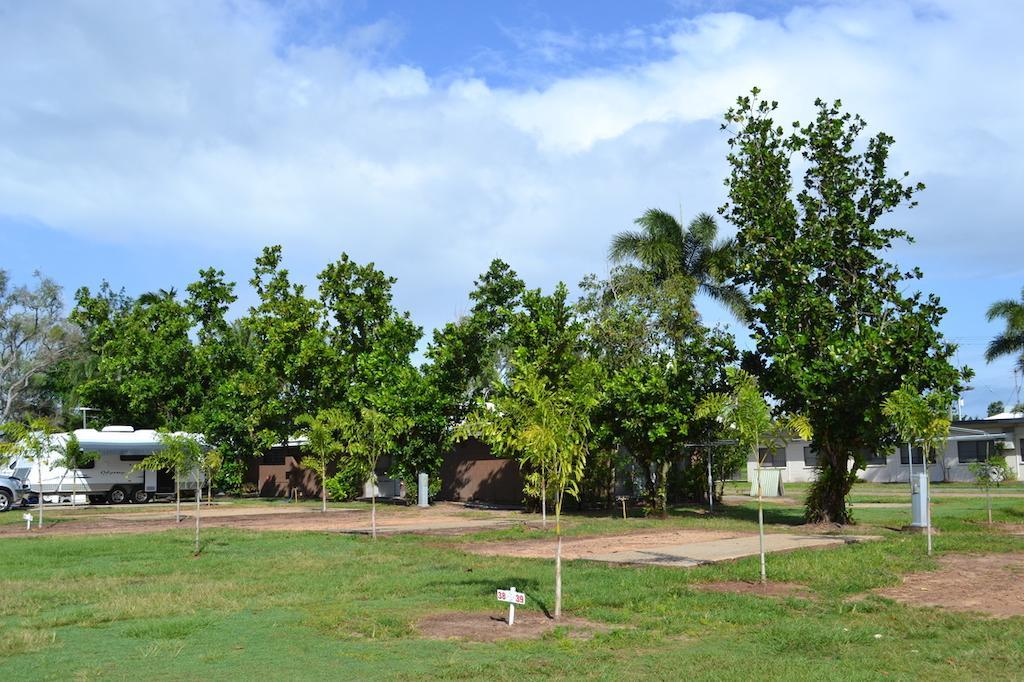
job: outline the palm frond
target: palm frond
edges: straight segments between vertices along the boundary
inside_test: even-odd
[[[1024,303],[1009,299],[994,302],[988,309],[986,315],[987,321],[993,321],[998,318],[1002,318],[1006,320],[1009,329],[1020,329],[1024,330]]]
[[[1021,363],[1024,367],[1024,329],[1017,331],[1008,331],[998,335],[990,341],[985,353],[986,362],[990,362],[1002,356],[1018,354],[1022,354]]]
[[[741,322],[745,323],[749,322],[752,316],[752,309],[748,298],[744,292],[733,284],[717,284],[708,282],[698,284],[698,290],[724,306]]]

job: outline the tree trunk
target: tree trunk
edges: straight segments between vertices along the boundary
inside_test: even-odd
[[[664,460],[659,466],[659,477],[658,494],[659,512],[662,518],[667,517],[667,497],[668,475],[670,468],[670,463]]]
[[[762,584],[767,584],[766,571],[765,544],[763,512],[763,498],[761,468],[760,447],[755,443],[755,455],[757,463],[756,471],[757,481],[756,490],[757,488],[758,516],[760,572],[760,580]]]
[[[560,527],[560,518],[563,496],[562,491],[556,491],[555,508],[555,528],[557,540],[556,545],[555,584],[555,603],[554,618],[559,618],[561,614],[562,591],[561,568],[561,557],[562,541]]]
[[[708,481],[708,492],[709,512],[713,512],[714,506],[715,489],[712,468],[711,449],[709,446],[706,450]]]
[[[541,464],[541,474],[540,478],[541,490],[541,504],[542,524],[542,528],[546,530],[547,517],[546,512],[546,473],[543,461]]]
[[[327,497],[326,488],[326,462],[325,458],[322,458],[321,462],[322,470],[321,482],[322,494],[322,513],[326,513],[326,501]]]
[[[555,599],[554,618],[559,618],[561,614],[562,592],[561,565],[561,560],[562,540],[560,532],[557,535],[555,570]]]
[[[175,479],[176,509],[176,522],[179,523],[181,522],[181,512],[180,505],[181,501],[180,490],[180,483],[179,476],[176,472]]]
[[[990,487],[986,489],[987,504],[988,514],[988,524],[992,525],[993,522],[992,513],[991,496]]]
[[[197,480],[197,485],[195,495],[196,510],[195,511],[195,540],[194,555],[198,556],[200,552],[200,516],[201,494],[202,487],[201,482]]]
[[[40,459],[37,464],[38,470],[39,491],[38,492],[38,528],[42,530],[44,523],[43,500],[43,484],[42,467],[43,463]]]
[[[376,525],[375,504],[376,494],[376,485],[374,481],[373,487],[371,489],[371,535],[373,539],[377,539]]]
[[[855,472],[848,469],[849,454],[843,449],[823,443],[817,478],[810,487],[806,501],[805,520],[810,523],[826,523],[847,524],[852,522],[852,516],[847,505],[847,497],[855,479]]]

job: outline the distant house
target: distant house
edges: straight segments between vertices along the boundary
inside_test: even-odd
[[[1024,413],[1003,413],[984,419],[956,421],[953,425],[945,449],[941,455],[929,458],[928,471],[930,481],[969,482],[976,480],[969,470],[969,464],[993,456],[1003,457],[1019,480],[1024,472]],[[922,472],[923,454],[919,446],[911,453],[906,446],[890,452],[863,452],[867,468],[858,471],[858,478],[868,481],[888,483],[909,482],[911,467],[916,474]],[[762,448],[762,468],[779,470],[782,482],[812,482],[816,476],[817,454],[807,441],[799,440],[790,443],[784,448]],[[754,479],[757,462],[751,452],[747,466],[748,481]]]

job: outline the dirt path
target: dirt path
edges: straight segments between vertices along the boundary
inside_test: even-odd
[[[755,555],[759,553],[759,541],[756,533],[689,529],[687,530],[644,532],[621,535],[563,539],[563,557],[569,560],[578,559],[624,564],[644,564],[677,567],[691,567]],[[849,543],[873,540],[876,536],[847,536],[799,533],[768,533],[765,539],[766,552],[783,552],[797,549],[834,547]],[[553,539],[484,543],[462,545],[459,549],[479,554],[531,558],[551,558],[555,541]]]
[[[348,533],[368,533],[370,529],[370,509],[330,509],[325,513],[307,508],[224,507],[201,510],[201,521],[204,528],[228,528],[259,531],[314,531]],[[514,525],[525,522],[519,513],[505,511],[491,512],[469,511],[455,505],[438,505],[426,509],[412,508],[378,507],[377,516],[378,533],[410,532],[456,532]],[[26,531],[20,524],[0,526],[0,537],[24,537],[46,535],[134,534],[155,532],[179,528],[189,528],[193,525],[192,509],[183,508],[183,520],[177,524],[172,508],[165,511],[128,514],[124,513],[100,513],[83,518],[62,520],[57,516],[49,516],[50,525],[41,530]]]
[[[911,574],[905,577],[902,585],[875,591],[879,595],[908,605],[940,607],[957,611],[982,613],[997,618],[1024,617],[1024,553],[978,555],[950,555],[939,558],[940,570]]]
[[[742,532],[702,530],[688,530],[639,532],[621,535],[572,538],[563,538],[562,555],[564,559],[590,559],[615,551],[639,551],[674,544],[693,543],[750,536],[756,537],[756,534]],[[475,543],[459,546],[464,551],[483,555],[525,558],[551,558],[555,539],[551,539],[480,543]]]

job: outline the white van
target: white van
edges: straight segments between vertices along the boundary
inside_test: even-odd
[[[108,426],[98,431],[94,429],[81,429],[74,431],[83,451],[99,453],[95,460],[78,469],[68,469],[54,465],[59,456],[55,451],[41,462],[34,462],[22,457],[17,457],[0,471],[0,475],[22,480],[25,494],[57,495],[84,494],[93,505],[108,502],[113,504],[149,502],[155,495],[174,494],[175,478],[173,472],[162,470],[133,470],[134,466],[163,447],[155,430],[137,430],[129,426]],[[196,485],[204,485],[204,476],[197,471],[181,477],[181,492],[194,492]],[[66,443],[71,434],[53,435],[53,442],[58,447]]]

